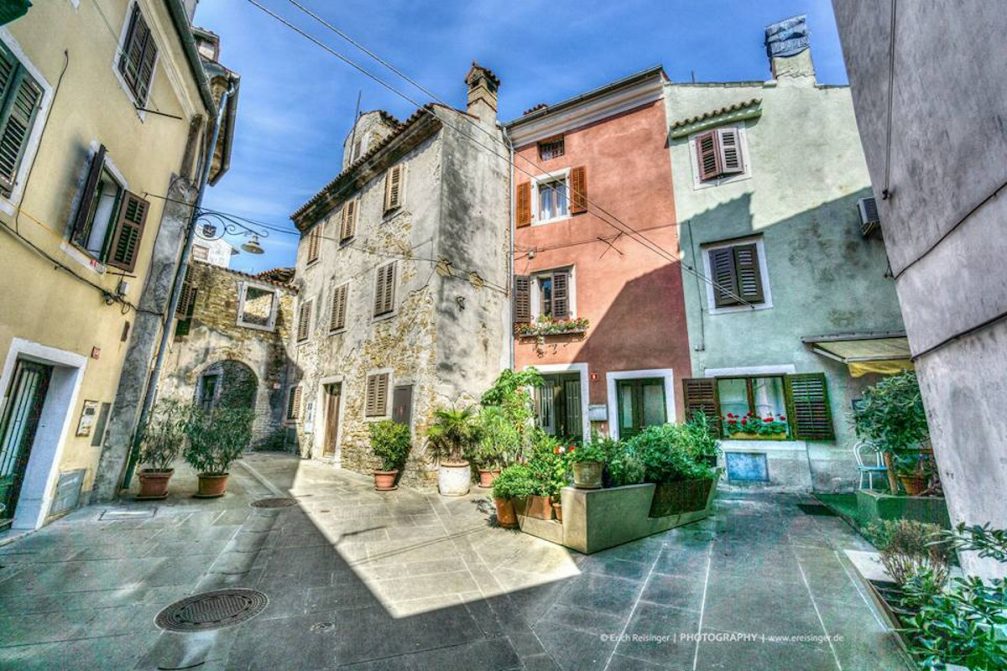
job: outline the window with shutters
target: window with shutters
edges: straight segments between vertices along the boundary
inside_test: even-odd
[[[403,163],[389,169],[386,174],[385,181],[384,213],[389,213],[402,207],[405,187],[406,167]]]
[[[286,420],[290,422],[298,420],[301,416],[302,404],[302,388],[298,385],[289,387],[288,392],[286,415]]]
[[[311,265],[319,260],[322,235],[323,228],[321,223],[317,223],[308,233],[307,250],[307,265]]]
[[[711,314],[772,307],[768,273],[765,262],[765,252],[762,238],[758,238],[703,247],[706,275],[710,282],[707,286],[709,305]]]
[[[339,239],[341,244],[352,240],[356,234],[357,222],[359,206],[359,198],[355,198],[345,202],[341,210],[340,219],[340,230]]]
[[[565,218],[569,216],[568,187],[568,178],[565,176],[542,179],[537,181],[535,191],[537,198],[537,223],[547,223],[551,221]]]
[[[388,401],[389,381],[390,375],[387,371],[368,375],[366,380],[365,397],[365,417],[370,418],[382,418],[388,416]]]
[[[312,310],[313,301],[309,299],[302,302],[299,307],[296,337],[298,343],[302,343],[308,340],[310,333]]]
[[[137,3],[132,6],[120,51],[120,55],[116,70],[126,88],[130,93],[137,108],[145,108],[148,97],[156,65],[158,50],[150,28]]]
[[[179,302],[176,311],[176,321],[175,337],[182,337],[188,335],[191,329],[195,305],[198,293],[198,287],[191,281],[188,271],[185,277]]]
[[[333,287],[331,293],[329,315],[329,334],[341,332],[346,328],[346,321],[349,283],[344,283],[337,286],[333,281]]]
[[[571,319],[575,317],[575,288],[573,268],[564,268],[534,274],[529,278],[528,321],[533,322],[541,318],[556,321]]]
[[[134,270],[139,254],[142,237],[150,205],[148,201],[126,190],[105,152],[104,146],[100,146],[91,159],[73,221],[70,238],[75,245],[100,262],[129,272]]]
[[[539,142],[538,149],[540,160],[549,160],[563,156],[565,153],[565,144],[563,136]]]
[[[394,261],[381,266],[376,269],[374,300],[374,317],[394,314],[395,306],[396,263]]]
[[[279,291],[267,285],[260,285],[242,281],[239,286],[238,316],[237,324],[243,327],[271,331],[275,330],[279,303]]]
[[[45,91],[41,79],[34,77],[7,46],[0,41],[0,196],[11,198],[28,162],[25,158],[45,96]]]
[[[694,163],[695,186],[720,183],[724,179],[748,175],[748,165],[744,146],[745,136],[743,129],[736,127],[723,127],[702,132],[690,137]]]

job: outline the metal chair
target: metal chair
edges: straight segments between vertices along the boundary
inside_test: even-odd
[[[866,475],[869,489],[874,489],[873,482],[873,476],[876,474],[884,476],[888,470],[885,464],[881,453],[874,444],[868,441],[860,441],[854,447],[854,454],[857,462],[859,474],[859,489],[864,489],[864,480]],[[872,457],[864,453],[869,453]]]

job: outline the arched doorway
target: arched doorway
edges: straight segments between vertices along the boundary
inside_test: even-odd
[[[245,408],[254,409],[258,383],[257,377],[250,367],[240,361],[226,360],[211,365],[202,372],[197,382],[195,393],[196,404],[201,408],[206,410],[218,407],[231,408]]]

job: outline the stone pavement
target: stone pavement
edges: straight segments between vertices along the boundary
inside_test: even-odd
[[[373,492],[369,479],[284,455],[252,454],[233,470],[229,496],[211,501],[188,498],[196,483],[184,469],[173,478],[173,496],[163,502],[88,507],[0,549],[0,669],[368,669],[619,669],[853,671],[907,669],[891,632],[886,632],[841,550],[870,548],[838,518],[804,514],[795,496],[721,493],[714,518],[586,557],[525,534],[494,528],[484,492],[455,500],[405,489],[390,493]],[[153,617],[169,603],[194,593],[226,586],[254,587],[270,597],[265,611],[244,624],[197,634],[162,633]],[[268,510],[248,507],[254,499],[279,495],[296,497],[298,506]],[[117,520],[104,511],[133,511],[150,517]]]

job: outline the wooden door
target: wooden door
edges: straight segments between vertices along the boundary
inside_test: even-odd
[[[341,391],[341,384],[330,384],[325,386],[325,432],[322,457],[327,458],[335,457],[337,445],[339,420],[339,406]]]
[[[13,518],[38,425],[51,374],[52,367],[18,359],[0,422],[0,528],[10,523]]]

